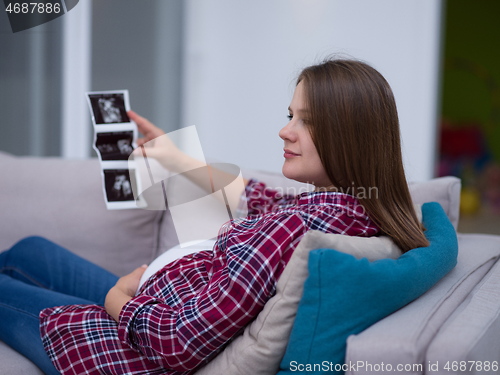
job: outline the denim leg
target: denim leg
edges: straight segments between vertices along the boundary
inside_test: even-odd
[[[77,304],[104,304],[105,297],[110,288],[115,285],[118,277],[98,266],[41,237],[29,237],[20,241],[7,251],[0,253],[0,339],[11,347],[31,360],[46,374],[58,374],[44,350],[40,336],[39,325],[39,312],[45,308],[57,306]]]
[[[34,363],[46,374],[58,374],[58,373],[46,353],[41,340],[39,326],[39,314],[42,309],[55,306],[74,304],[90,304],[93,302],[80,298],[66,295],[56,292],[30,285],[6,275],[0,273],[0,339],[12,348],[31,360]]]
[[[9,250],[0,254],[0,273],[32,285],[91,301],[96,304],[103,305],[105,297],[110,288],[115,285],[118,277],[104,269],[86,260],[50,241],[40,237],[28,237],[18,242]]]

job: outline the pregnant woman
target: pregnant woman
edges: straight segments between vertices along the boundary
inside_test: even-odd
[[[303,235],[310,229],[356,236],[389,235],[403,251],[428,245],[414,211],[403,170],[398,119],[394,98],[388,83],[375,69],[364,63],[351,60],[332,59],[304,69],[299,76],[288,111],[289,123],[278,132],[284,143],[283,174],[289,178],[314,185],[315,190],[295,196],[281,195],[256,180],[248,180],[244,193],[248,199],[248,216],[227,223],[211,248],[176,260],[162,267],[138,288],[145,267],[140,267],[128,275],[119,278],[39,236],[23,239],[7,251],[0,253],[0,339],[30,359],[48,374],[189,374],[208,362],[261,311],[265,303],[274,294],[277,281]],[[151,147],[147,152],[167,167],[196,168],[198,162],[188,157],[167,141]],[[144,137],[143,144],[163,135],[161,130],[133,112],[128,115],[135,121]],[[359,191],[378,193],[365,195],[353,194]]]

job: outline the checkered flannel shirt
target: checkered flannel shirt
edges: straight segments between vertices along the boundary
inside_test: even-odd
[[[188,374],[210,360],[259,313],[268,299],[274,294],[277,281],[302,236],[309,229],[360,236],[372,236],[379,230],[364,213],[356,198],[346,194],[329,192],[311,192],[293,196],[281,195],[278,191],[267,188],[264,184],[251,180],[245,189],[248,199],[249,215],[245,218],[237,219],[222,228],[214,248],[181,258],[167,265],[150,278],[141,288],[138,294],[123,307],[117,324],[100,305],[75,305],[50,308],[41,311],[41,333],[44,347],[58,370],[64,374]]]

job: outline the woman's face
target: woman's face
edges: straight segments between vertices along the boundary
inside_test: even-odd
[[[327,187],[332,185],[322,164],[318,153],[312,139],[309,129],[309,116],[306,105],[303,83],[301,81],[296,87],[289,109],[289,122],[285,127],[280,130],[279,135],[284,141],[284,156],[285,160],[282,169],[284,176],[297,181],[313,184],[317,187]]]

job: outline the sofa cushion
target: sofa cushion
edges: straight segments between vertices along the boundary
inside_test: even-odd
[[[498,334],[500,327],[500,262],[495,258],[493,267],[468,295],[461,304],[439,330],[426,351],[425,362],[434,366],[435,370],[444,371],[444,367],[448,362],[451,370],[446,373],[459,373],[459,370],[463,370],[464,360],[469,373],[495,372],[499,369]],[[471,234],[462,234],[459,238],[460,243],[463,248],[468,248],[472,254],[484,253],[487,248],[494,255],[500,253],[500,240],[498,236]]]
[[[311,251],[309,259],[309,276],[306,281],[286,352],[280,366],[280,375],[300,371],[325,371],[325,368],[312,368],[307,366],[322,365],[327,361],[327,370],[336,373],[343,373],[346,345],[346,340],[350,335],[358,333],[417,298],[434,285],[456,265],[458,246],[455,231],[440,205],[436,203],[426,203],[422,208],[426,235],[430,242],[429,246],[408,251],[396,260],[386,259],[370,262],[366,259],[357,259],[350,255],[330,249],[322,249]]]
[[[308,262],[310,250],[321,248],[334,248],[359,258],[366,258],[371,260],[387,258],[396,258],[401,255],[401,251],[390,238],[384,236],[364,238],[335,234],[328,234],[318,231],[309,231],[303,237],[293,254],[278,282],[276,294],[266,304],[261,312],[253,322],[244,330],[243,334],[234,339],[229,346],[213,360],[197,372],[197,375],[211,375],[228,374],[233,375],[276,374],[285,350],[303,289],[304,283],[308,275]]]
[[[415,204],[422,204],[428,202],[438,202],[446,213],[454,228],[457,229],[459,217],[461,182],[459,178],[451,176],[446,176],[432,179],[428,181],[420,182],[410,182],[409,187],[412,198]]]
[[[43,373],[35,364],[25,357],[9,347],[4,342],[0,341],[0,375],[16,375],[20,374],[25,375],[43,375]]]
[[[159,224],[163,216],[163,211],[131,210],[118,210],[110,211],[106,209],[102,187],[99,164],[96,159],[84,160],[66,160],[55,158],[10,157],[2,155],[0,165],[0,190],[2,194],[2,209],[0,213],[0,221],[3,226],[0,242],[0,251],[7,249],[23,237],[34,235],[43,236],[106,268],[119,275],[127,273],[144,263],[149,263],[156,253]]]

